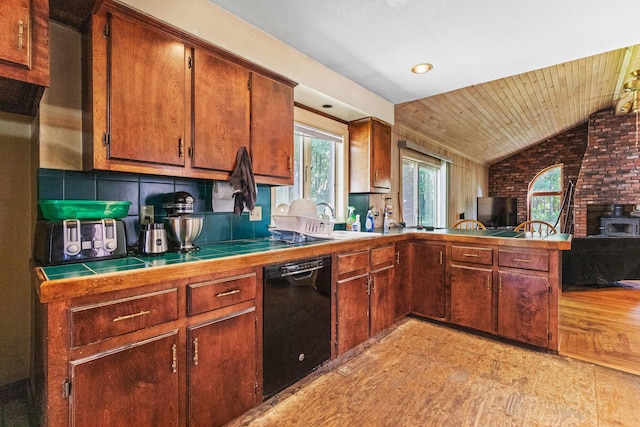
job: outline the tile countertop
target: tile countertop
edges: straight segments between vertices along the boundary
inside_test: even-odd
[[[34,268],[34,284],[40,302],[46,304],[78,297],[95,295],[115,291],[125,291],[142,286],[165,283],[168,287],[191,280],[206,280],[210,275],[285,262],[296,259],[311,258],[339,252],[354,252],[367,250],[373,246],[407,241],[412,239],[444,243],[449,242],[472,245],[489,245],[527,250],[570,250],[572,235],[560,234],[540,237],[522,232],[517,233],[510,230],[465,230],[443,229],[430,230],[404,229],[392,229],[391,232],[356,233],[343,231],[334,231],[334,239],[315,240],[297,243],[288,243],[265,238],[227,241],[201,245],[200,251],[190,254],[167,253],[163,255],[146,257],[134,255],[119,259]]]
[[[408,228],[406,229],[394,229],[386,234],[379,231],[367,233],[336,232],[336,239],[320,239],[297,243],[290,243],[263,238],[217,242],[200,246],[200,251],[188,254],[168,253],[157,256],[151,256],[131,255],[125,258],[45,267],[41,268],[43,279],[48,281],[62,279],[70,279],[109,273],[116,273],[162,266],[181,264],[197,261],[209,260],[242,255],[261,253],[269,251],[294,248],[333,242],[343,242],[351,240],[384,236],[409,234],[428,235],[514,239],[523,239],[533,241],[544,240],[548,242],[570,243],[571,235],[562,233],[543,236],[537,236],[530,233],[499,229],[487,230],[436,229],[432,230]],[[568,249],[565,244],[559,249]]]

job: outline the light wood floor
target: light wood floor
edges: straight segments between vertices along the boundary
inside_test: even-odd
[[[560,354],[640,375],[640,289],[606,288],[605,289],[580,292],[564,292],[560,298]]]
[[[416,319],[407,319],[361,353],[341,360],[312,375],[231,423],[230,426],[473,426],[637,426],[640,419],[640,377],[560,355],[533,351]]]

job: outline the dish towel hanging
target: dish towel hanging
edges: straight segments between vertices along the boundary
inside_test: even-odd
[[[257,195],[257,189],[252,168],[251,160],[246,148],[243,146],[238,149],[236,160],[236,165],[229,182],[233,190],[234,204],[234,215],[240,216],[245,206],[250,212],[255,206]]]

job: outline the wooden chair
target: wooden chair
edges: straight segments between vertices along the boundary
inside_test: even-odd
[[[472,219],[465,219],[457,221],[452,228],[463,229],[474,230],[472,229],[486,230],[486,227],[479,221]]]
[[[522,223],[517,226],[513,231],[522,231],[529,232],[541,235],[555,234],[557,231],[555,227],[549,223],[544,221],[536,220],[530,220]]]

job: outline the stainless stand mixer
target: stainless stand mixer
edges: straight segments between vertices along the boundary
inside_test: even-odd
[[[202,232],[204,217],[192,215],[195,201],[192,195],[187,192],[179,191],[180,192],[169,193],[164,196],[162,206],[166,211],[168,216],[164,219],[164,223],[171,246],[171,250],[180,253],[186,253],[198,251],[199,247],[194,244]]]

